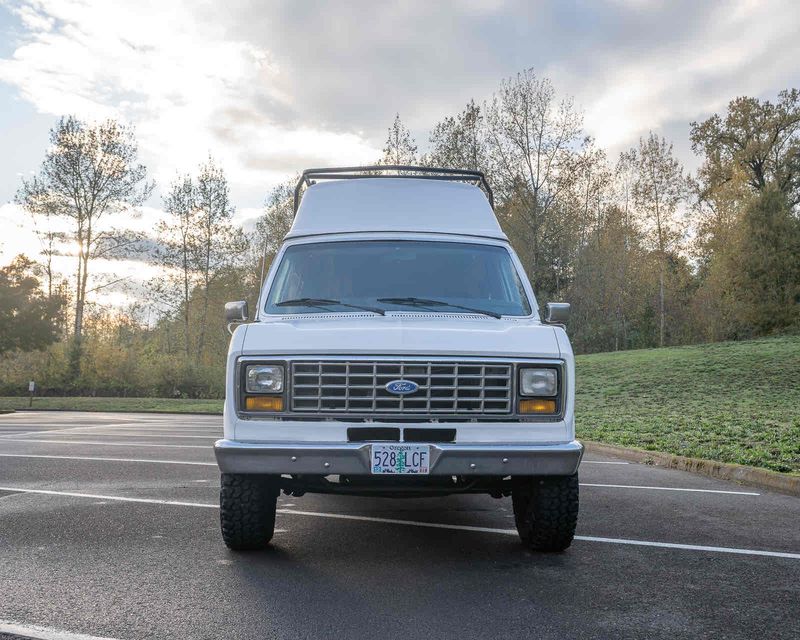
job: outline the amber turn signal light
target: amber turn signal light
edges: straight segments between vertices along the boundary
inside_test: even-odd
[[[279,411],[283,411],[284,405],[282,396],[247,396],[245,399],[245,408],[249,411],[270,411],[274,412]]]
[[[525,399],[520,401],[519,408],[520,413],[552,414],[556,412],[556,400],[540,399]]]

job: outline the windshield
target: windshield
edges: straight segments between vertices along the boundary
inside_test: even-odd
[[[532,311],[508,249],[501,246],[437,241],[393,241],[353,241],[300,244],[287,247],[276,273],[265,308],[266,312],[272,314],[320,313],[335,311],[354,311],[358,309],[398,311],[402,310],[447,313],[459,312],[468,308],[489,315],[528,316]]]

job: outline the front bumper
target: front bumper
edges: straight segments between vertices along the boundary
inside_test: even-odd
[[[309,444],[305,443],[252,443],[221,439],[214,446],[218,466],[223,473],[255,474],[370,475],[370,443]],[[431,475],[442,476],[573,475],[577,470],[585,448],[579,441],[565,443],[534,445],[468,444],[431,444]]]

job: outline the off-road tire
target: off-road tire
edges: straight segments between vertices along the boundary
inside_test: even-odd
[[[277,479],[271,476],[222,473],[221,478],[220,503],[220,517],[222,537],[227,547],[235,551],[258,550],[263,549],[268,545],[274,534],[277,498],[279,494]]]
[[[566,550],[572,543],[576,527],[579,508],[579,491],[578,474],[570,476],[519,478],[512,492],[512,497],[516,528],[524,545],[534,551],[560,552]]]

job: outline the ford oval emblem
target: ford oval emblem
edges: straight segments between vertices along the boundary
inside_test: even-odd
[[[408,395],[414,393],[419,389],[419,385],[413,381],[405,380],[394,380],[389,382],[385,385],[385,389],[390,393],[396,395]]]

